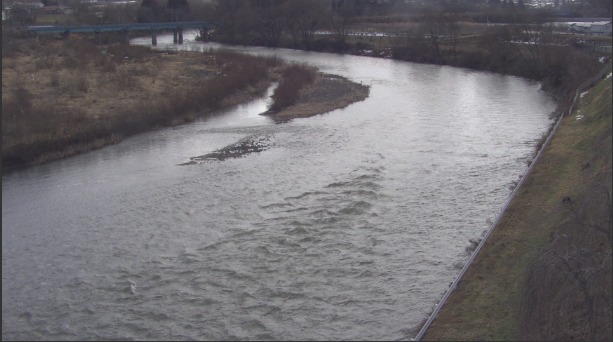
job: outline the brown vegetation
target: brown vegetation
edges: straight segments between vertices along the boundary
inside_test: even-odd
[[[306,86],[300,89],[296,99],[295,103],[279,110],[266,112],[265,114],[271,116],[276,122],[284,122],[294,118],[301,118],[308,117],[337,109],[343,108],[355,102],[361,101],[368,97],[370,88],[365,85],[354,83],[343,77],[327,74],[317,74],[314,80]]]
[[[271,112],[277,112],[282,109],[292,105],[296,103],[300,91],[306,86],[310,84],[315,80],[316,74],[316,69],[302,65],[292,65],[282,70],[282,79],[272,95],[273,103],[269,108]]]
[[[284,122],[294,118],[304,118],[345,107],[349,104],[366,99],[369,93],[369,87],[361,84],[354,83],[341,76],[317,73],[314,68],[303,65],[290,65],[282,71],[281,79],[272,96],[273,102],[268,111],[262,114],[272,117],[277,122]]]
[[[203,53],[156,51],[147,47],[122,44],[96,45],[84,38],[72,37],[68,40],[10,39],[3,51],[2,98],[2,171],[16,167],[29,165],[82,152],[120,141],[126,136],[160,127],[184,123],[263,93],[273,80],[280,80],[269,114],[279,122],[296,117],[304,117],[324,113],[363,99],[368,95],[368,88],[356,85],[346,79],[319,74],[315,69],[297,65],[283,66],[279,59],[249,56],[222,50]],[[333,98],[306,98],[305,93],[312,94],[318,86],[326,86],[332,79],[339,86]]]
[[[269,2],[247,1],[213,1],[210,6],[208,19],[218,23],[216,30],[205,38],[226,43],[285,47],[383,57],[422,63],[442,64],[513,75],[541,81],[545,89],[562,98],[571,94],[581,82],[595,73],[601,66],[590,49],[582,43],[586,36],[568,34],[551,23],[552,13],[547,9],[529,9],[521,3],[506,2],[502,3],[492,2],[487,6],[478,6],[465,3],[438,2],[429,4],[406,4],[399,2],[334,1],[302,0]],[[600,44],[610,44],[611,37],[602,37]],[[488,22],[502,22],[507,24],[490,26]]]
[[[80,152],[121,140],[125,136],[162,126],[173,125],[189,121],[223,107],[243,101],[250,96],[263,93],[271,79],[270,70],[281,65],[275,58],[259,58],[222,51],[206,53],[181,53],[156,52],[146,47],[119,45],[97,46],[85,40],[72,39],[63,41],[49,40],[38,41],[34,40],[16,41],[17,46],[3,54],[2,93],[2,154],[3,170],[16,166],[26,165]]]

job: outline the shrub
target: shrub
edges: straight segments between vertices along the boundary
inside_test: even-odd
[[[138,46],[122,44],[113,44],[108,47],[108,52],[116,61],[123,60],[135,60],[142,59],[149,56],[153,53],[149,47],[145,46]]]
[[[315,70],[303,65],[292,65],[284,70],[281,77],[281,80],[272,97],[273,101],[269,109],[272,111],[278,111],[294,104],[298,98],[300,90],[314,81],[316,75]]]
[[[93,56],[92,60],[95,66],[104,72],[112,73],[116,71],[116,67],[114,62],[113,62],[111,58],[107,57],[104,53],[100,53]]]
[[[58,76],[57,72],[52,72],[50,75],[49,83],[52,87],[56,88],[60,86],[60,82],[59,75]]]
[[[74,73],[67,79],[64,85],[64,90],[70,93],[88,92],[89,88],[89,84],[86,76],[81,73]]]
[[[30,111],[32,107],[32,95],[22,84],[18,83],[11,90],[11,97],[7,101],[3,101],[3,105],[2,108],[3,114],[22,115]]]

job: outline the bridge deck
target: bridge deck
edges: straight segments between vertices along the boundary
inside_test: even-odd
[[[95,25],[67,25],[45,26],[28,26],[27,30],[42,34],[47,33],[84,33],[107,32],[138,31],[151,31],[191,29],[209,29],[213,27],[212,24],[205,22],[164,22],[162,23],[141,23],[119,24]]]

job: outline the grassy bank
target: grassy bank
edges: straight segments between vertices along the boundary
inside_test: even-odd
[[[482,250],[425,335],[422,340],[610,340],[612,336],[611,319],[612,302],[611,229],[612,206],[611,199],[611,136],[612,132],[611,109],[611,76],[583,95],[577,109],[563,120],[557,132],[485,244]]]
[[[611,81],[610,77],[582,97],[579,111],[566,118],[551,144],[524,184],[476,259],[423,339],[428,340],[610,340],[613,336],[610,323],[612,306],[611,281],[611,113]],[[413,38],[356,36],[349,41],[353,53],[418,62],[450,65],[519,76],[540,81],[544,88],[558,98],[558,113],[567,112],[578,86],[602,68],[601,56],[584,47],[591,38],[595,43],[610,42],[612,37],[592,37],[557,34],[543,29],[541,38],[557,44],[536,46],[509,43],[522,32],[522,28],[473,25],[469,30],[464,27],[456,40],[437,42],[438,54],[431,41]]]

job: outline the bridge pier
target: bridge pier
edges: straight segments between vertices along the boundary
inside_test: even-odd
[[[173,31],[173,43],[176,44],[183,44],[183,32],[182,28],[174,28]]]
[[[129,43],[129,39],[130,31],[150,31],[152,45],[157,45],[157,33],[173,30],[174,44],[183,44],[184,40],[183,33],[183,29],[199,29],[203,35],[211,25],[206,22],[161,22],[159,23],[143,23],[121,24],[91,25],[75,25],[67,26],[63,25],[49,26],[29,26],[25,28],[29,31],[38,34],[58,34],[65,39],[74,33],[94,33],[96,42],[99,44],[106,40],[100,33],[105,32],[115,32],[116,36],[125,43]]]
[[[125,29],[121,31],[122,35],[122,41],[125,43],[129,43],[129,31],[126,29]]]

